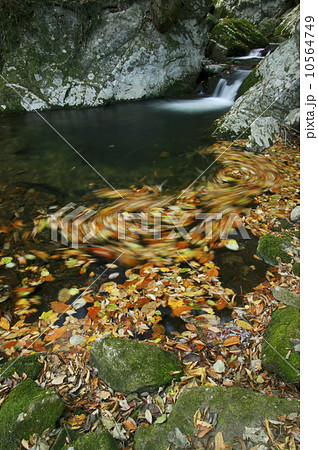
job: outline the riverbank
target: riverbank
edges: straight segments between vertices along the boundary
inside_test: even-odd
[[[14,316],[9,312],[1,317],[1,339],[5,359],[37,352],[44,365],[38,379],[43,389],[52,386],[65,401],[66,409],[59,424],[67,423],[76,430],[86,432],[99,427],[105,410],[113,422],[109,430],[130,448],[136,428],[150,426],[151,422],[165,423],[180,391],[195,386],[238,386],[267,395],[298,399],[298,390],[291,384],[265,369],[262,364],[263,337],[273,312],[285,308],[284,304],[273,295],[272,290],[278,287],[299,293],[299,278],[294,272],[294,263],[299,260],[293,252],[289,263],[279,261],[267,270],[264,280],[249,292],[237,293],[219,282],[223,268],[211,263],[202,264],[195,262],[167,267],[150,264],[124,270],[113,263],[107,263],[105,275],[99,278],[101,267],[94,259],[72,250],[50,253],[46,243],[37,242],[36,248],[29,248],[18,255],[16,247],[2,259],[2,274],[12,270],[9,263],[15,263],[15,270],[21,273],[22,285],[11,286],[11,292],[15,292]],[[95,340],[105,334],[118,338],[139,339],[175,353],[182,363],[183,374],[180,381],[175,382],[170,390],[159,393],[139,394],[135,398],[123,393],[116,393],[99,379],[89,364],[89,354]],[[258,236],[270,234],[278,238],[287,234],[296,249],[299,244],[299,225],[289,220],[291,211],[299,202],[298,168],[299,156],[297,142],[292,146],[280,142],[267,151],[271,161],[277,165],[282,177],[282,183],[275,193],[266,193],[254,199],[257,206],[246,210],[241,220]],[[275,422],[263,423],[267,439],[276,439],[281,443],[291,439],[297,447],[297,422],[286,417],[279,426],[287,428],[278,436]],[[55,280],[60,283],[47,292],[50,308],[42,313],[38,320],[31,322],[26,316],[38,307],[37,289],[49,285],[54,286]],[[22,373],[2,380],[3,400],[21,378]],[[22,223],[15,223],[5,234],[14,236],[17,230],[23,236]],[[54,440],[55,432],[46,433],[40,438],[48,443]],[[52,261],[61,267],[66,263],[63,276],[54,271]],[[216,439],[212,432],[208,429],[205,439]],[[255,254],[255,262],[261,257]],[[75,300],[73,306],[67,304]]]

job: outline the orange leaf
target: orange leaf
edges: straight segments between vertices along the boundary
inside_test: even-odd
[[[88,314],[86,315],[92,319],[96,317],[101,309],[101,307],[99,306],[93,306],[88,309]]]
[[[67,331],[67,327],[62,327],[53,330],[46,335],[44,339],[46,341],[52,341],[59,338]]]
[[[58,302],[59,301],[55,301],[50,303],[51,309],[55,312],[61,314],[59,313],[64,313],[70,309],[71,307],[71,306],[64,303]]]
[[[228,337],[223,343],[223,346],[231,346],[239,343],[240,341],[240,337],[238,336],[230,336],[232,337]]]
[[[218,269],[217,271],[216,267],[213,267],[209,269],[207,273],[208,276],[213,277],[217,277],[219,274]]]
[[[217,310],[221,310],[228,306],[228,302],[223,298],[221,298],[216,302],[215,307]]]
[[[181,306],[173,309],[173,315],[177,317],[179,317],[185,312],[193,310],[191,306],[184,305],[186,306]]]
[[[191,352],[191,348],[186,345],[182,343],[178,343],[175,347],[176,349],[187,352]]]

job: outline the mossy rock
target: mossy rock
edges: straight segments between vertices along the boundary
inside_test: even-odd
[[[248,21],[246,19],[236,18],[224,18],[226,19],[221,19],[211,32],[211,38],[215,40],[222,45],[224,45],[228,50],[228,56],[238,56],[247,54],[250,49],[258,47],[265,47],[268,43],[267,38]]]
[[[295,262],[293,265],[292,270],[293,268],[293,273],[298,277],[300,277],[300,262]]]
[[[6,361],[0,369],[0,376],[7,378],[11,377],[15,372],[21,377],[24,372],[29,379],[35,380],[39,375],[44,365],[38,361],[40,354],[36,353],[37,354],[33,354],[16,358]]]
[[[238,92],[239,97],[241,95],[242,95],[262,79],[257,69],[257,67],[255,67],[245,79],[242,84]]]
[[[90,361],[91,365],[98,369],[100,378],[114,390],[120,392],[141,392],[154,390],[167,384],[171,383],[173,379],[179,379],[182,371],[182,367],[181,363],[175,354],[146,343],[130,341],[126,339],[105,337],[95,341],[91,350]]]
[[[297,23],[299,21],[300,13],[300,5],[297,5],[285,18],[282,22],[276,29],[274,35],[276,38],[281,37],[288,39],[292,37]]]
[[[85,450],[89,449],[100,450],[115,450],[119,449],[118,445],[116,441],[107,430],[100,433],[93,431],[87,433],[78,438],[74,444],[65,446],[64,449]]]
[[[154,0],[152,3],[152,8],[153,20],[154,24],[158,31],[162,32],[162,33],[166,32],[171,28],[178,18],[181,8],[182,0]]]
[[[70,444],[73,444],[76,440],[82,436],[78,431],[74,430],[73,430],[68,426],[64,425],[58,432],[54,443],[51,447],[51,450],[60,450],[66,446],[70,446]],[[66,439],[68,439],[68,444],[66,440]]]
[[[287,253],[287,249],[291,239],[286,236],[282,237],[277,237],[270,234],[262,236],[259,240],[257,250],[257,254],[268,264],[273,266],[277,264],[277,257],[280,257],[282,262],[287,263],[291,262],[291,256]]]
[[[300,311],[288,305],[286,308],[277,310],[273,313],[270,325],[267,328],[265,333],[261,359],[264,367],[268,371],[276,373],[287,382],[299,383],[300,359],[300,354],[295,352],[293,344],[289,339],[299,339],[300,335]],[[291,350],[288,360],[284,359]]]
[[[212,14],[208,14],[206,18],[207,22],[207,24],[209,32],[215,27],[218,22],[218,19],[213,15]]]
[[[271,17],[266,17],[259,23],[258,27],[261,32],[269,39],[271,39],[272,38],[279,23],[279,19]]]
[[[32,380],[27,380],[22,382],[12,390],[2,407],[0,411],[0,450],[19,449],[19,442],[23,439],[27,439],[34,433],[40,434],[48,428],[54,428],[57,421],[62,414],[64,409],[64,404],[60,397],[52,390],[43,390]]]
[[[276,300],[283,303],[288,306],[291,306],[295,308],[300,309],[300,295],[282,287],[278,286],[277,286],[271,290],[275,299]]]
[[[138,428],[135,434],[134,450],[146,450],[150,449],[163,450],[170,448],[187,448],[179,445],[183,442],[186,443],[187,436],[194,437],[198,431],[194,425],[194,416],[199,408],[202,413],[205,408],[210,407],[210,412],[217,413],[217,425],[213,431],[213,435],[221,431],[226,442],[233,443],[236,437],[242,439],[246,427],[260,426],[266,417],[270,419],[276,419],[279,414],[287,414],[300,411],[298,402],[276,397],[270,397],[239,387],[228,388],[199,386],[181,393],[166,423],[145,428]]]

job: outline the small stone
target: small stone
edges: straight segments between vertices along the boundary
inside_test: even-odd
[[[290,216],[290,220],[293,222],[300,222],[300,206],[297,206],[291,211]]]
[[[77,335],[73,335],[70,339],[70,344],[73,345],[80,345],[82,342],[84,338],[83,337],[83,336],[76,334]]]
[[[220,359],[215,362],[217,363],[214,363],[213,368],[217,373],[221,373],[225,372],[225,366],[222,360],[220,360]]]

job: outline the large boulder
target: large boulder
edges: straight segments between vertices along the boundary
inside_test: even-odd
[[[214,132],[219,139],[226,138],[224,139],[247,138],[251,133],[251,125],[261,116],[272,117],[279,122],[284,122],[284,120],[291,110],[299,107],[299,90],[300,86],[299,73],[299,47],[295,35],[292,38],[282,44],[271,54],[264,58],[246,79],[240,92],[243,93],[235,102],[228,113],[218,121]]]
[[[27,356],[18,357],[7,361],[0,367],[0,377],[4,377],[6,378],[11,377],[16,372],[20,377],[25,373],[28,378],[35,380],[38,376],[43,368],[43,364],[39,360],[40,354],[35,353]]]
[[[277,310],[273,313],[270,324],[267,328],[265,334],[261,357],[264,368],[269,371],[277,374],[288,382],[299,383],[300,377],[300,356],[299,349],[300,327],[300,311],[288,305],[286,308]]]
[[[170,28],[168,32],[162,33],[158,31],[151,18],[151,1],[142,0],[121,11],[102,8],[98,12],[87,15],[75,8],[62,2],[57,6],[42,5],[33,9],[27,19],[20,19],[18,27],[11,26],[11,17],[8,12],[9,28],[1,31],[12,38],[3,50],[2,69],[2,77],[0,81],[0,110],[9,112],[60,107],[98,106],[112,101],[131,100],[158,96],[170,92],[180,92],[193,87],[200,71],[207,37],[207,25],[204,19],[209,9],[209,1],[182,2],[182,9],[177,13],[177,2],[168,2],[175,5],[176,12],[170,11],[168,23]],[[156,22],[158,29],[167,28],[165,22],[158,18]],[[90,5],[94,5],[98,0],[93,0]],[[164,5],[163,1],[155,3]]]
[[[181,363],[175,354],[146,343],[132,341],[127,339],[103,337],[95,341],[91,351],[90,362],[93,367],[98,369],[99,377],[114,390],[120,392],[142,392],[154,390],[167,384],[171,383],[173,379],[179,379],[182,371]]]
[[[283,263],[287,263],[291,262],[292,258],[289,253],[292,249],[291,244],[291,239],[286,236],[278,237],[271,234],[266,234],[260,238],[258,243],[257,250],[257,254],[268,264],[273,266],[277,264],[277,258],[279,257]]]
[[[299,411],[298,402],[276,397],[270,397],[239,387],[234,387],[226,389],[222,387],[210,387],[202,386],[190,389],[181,393],[175,406],[171,413],[167,422],[163,425],[151,426],[147,428],[138,428],[135,434],[134,450],[141,450],[151,449],[162,450],[169,448],[185,448],[190,447],[188,437],[194,438],[198,431],[194,423],[194,417],[198,410],[202,413],[208,408],[209,412],[216,423],[213,434],[222,431],[225,442],[234,443],[235,438],[243,439],[244,435],[250,427],[260,427],[265,418],[276,419],[279,414],[286,414]]]
[[[277,140],[279,133],[279,129],[278,122],[271,117],[259,117],[252,123],[250,129],[252,134],[249,136],[249,140],[246,146],[246,150],[251,151],[255,153],[259,153],[273,145]]]
[[[266,46],[268,42],[265,36],[249,22],[245,19],[239,18],[224,18],[219,21],[216,26],[212,29],[211,36],[215,41],[228,49],[227,54],[229,56],[234,56],[245,55],[253,48]]]
[[[40,434],[48,428],[54,428],[57,421],[62,414],[64,409],[64,404],[60,397],[52,390],[43,390],[32,380],[27,380],[22,382],[16,387],[12,391],[1,408],[0,413],[0,450],[11,450],[20,448],[19,442],[23,439],[27,439],[34,433]]]
[[[266,17],[272,18],[276,18],[280,16],[289,9],[296,5],[298,0],[214,0],[215,14],[219,17],[231,16],[236,17],[244,18],[257,25]]]

